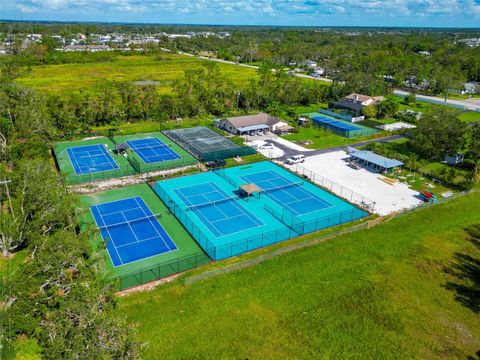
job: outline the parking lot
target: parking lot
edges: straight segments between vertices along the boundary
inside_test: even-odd
[[[305,162],[301,164],[290,166],[291,170],[301,172],[302,167],[318,174],[322,177],[326,178],[339,185],[338,189],[345,188],[362,195],[366,198],[375,202],[375,213],[382,215],[386,215],[398,211],[416,206],[423,202],[418,196],[418,192],[409,188],[406,184],[398,182],[391,184],[381,180],[386,178],[382,175],[377,173],[373,173],[363,168],[355,169],[349,166],[345,160],[350,156],[344,151],[336,151],[323,154],[311,156],[307,156]]]

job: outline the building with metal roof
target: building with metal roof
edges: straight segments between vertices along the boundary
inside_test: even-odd
[[[269,131],[273,125],[278,124],[281,120],[277,118],[273,117],[268,114],[264,113],[257,113],[259,114],[227,118],[223,118],[215,120],[215,125],[219,128],[228,132],[235,135],[240,135],[253,133],[257,131]]]
[[[354,148],[349,147],[348,152],[351,157],[351,160],[358,164],[359,164],[372,170],[382,172],[391,170],[395,168],[400,167],[404,165],[404,163],[398,160],[385,157],[374,153],[370,151],[363,150],[359,150]]]

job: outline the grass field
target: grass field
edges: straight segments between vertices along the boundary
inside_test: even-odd
[[[118,56],[115,62],[97,63],[49,65],[32,67],[32,71],[24,77],[17,80],[18,82],[41,92],[66,93],[78,92],[80,90],[85,90],[95,85],[99,80],[104,79],[115,81],[126,81],[130,82],[150,80],[158,82],[157,87],[159,92],[168,93],[171,89],[173,82],[182,77],[185,70],[200,67],[203,62],[208,61],[182,55],[172,54],[163,54],[160,60],[155,60],[155,56],[144,56],[140,55],[130,56]],[[218,63],[222,73],[237,86],[242,87],[248,84],[249,79],[257,77],[256,70],[228,64]]]
[[[424,112],[430,107],[440,107],[447,108],[452,110],[452,107],[450,106],[439,104],[432,104],[424,102],[417,101],[417,102],[411,105],[406,105],[403,98],[392,95],[388,95],[387,97],[396,101],[399,105],[399,111],[406,110],[412,110],[418,112]],[[465,122],[480,122],[480,112],[476,111],[465,111],[460,113],[458,117],[461,120]],[[459,111],[460,112],[460,109],[456,109]]]
[[[467,112],[463,112],[463,113],[459,115],[459,119],[465,122],[469,122],[467,123],[474,122],[480,122],[480,112],[474,111],[471,111]]]
[[[178,280],[149,292],[134,294],[120,300],[120,311],[127,314],[130,321],[138,324],[138,340],[145,344],[144,358],[217,358],[280,359],[284,358],[389,359],[465,359],[469,355],[473,359],[480,348],[480,318],[474,289],[479,257],[478,251],[468,239],[465,228],[480,222],[478,208],[480,193],[476,192],[440,205],[402,216],[372,229],[355,232],[318,245],[281,256],[250,268],[206,280],[187,286]]]
[[[344,137],[327,130],[324,130],[318,127],[300,127],[298,133],[289,134],[281,137],[287,140],[295,142],[304,147],[314,149],[319,149],[339,146],[343,146],[360,142],[372,138],[372,136],[349,138]],[[308,140],[312,142],[310,145],[304,145],[299,142],[303,140]]]

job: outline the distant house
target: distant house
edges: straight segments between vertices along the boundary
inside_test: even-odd
[[[232,134],[237,135],[251,134],[252,135],[260,131],[265,133],[269,131],[273,131],[276,127],[281,121],[280,119],[273,117],[268,114],[264,113],[257,113],[259,114],[227,118],[224,118],[215,120],[215,124],[218,128],[226,131]],[[288,126],[288,124],[284,123],[283,124]]]
[[[404,82],[404,85],[410,88],[420,90],[426,90],[430,88],[430,83],[428,80],[424,79],[420,81],[414,76],[410,76],[409,78],[408,76]]]
[[[372,105],[381,100],[380,98],[376,98],[356,93],[353,93],[337,101],[333,101],[329,106],[334,109],[341,110],[354,116],[361,116],[363,107]]]
[[[464,94],[475,94],[478,92],[480,92],[480,87],[478,83],[476,82],[469,82],[463,84],[464,88],[461,93]]]
[[[302,62],[301,65],[311,68],[313,68],[317,67],[317,62],[310,60],[306,60]]]
[[[464,157],[462,154],[456,153],[458,154],[450,154],[445,156],[445,163],[449,164],[450,165],[456,165],[462,163],[464,159]]]
[[[418,54],[421,55],[428,57],[432,55],[431,52],[427,51],[419,51]]]
[[[311,67],[311,76],[316,77],[322,76],[325,75],[325,69],[322,67],[315,66],[317,67]]]

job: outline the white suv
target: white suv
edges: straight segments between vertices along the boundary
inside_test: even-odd
[[[291,165],[298,164],[296,163],[301,163],[305,162],[305,155],[301,154],[297,155],[295,155],[290,158],[288,158],[285,162],[286,164]]]

